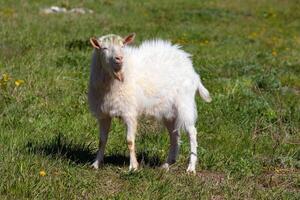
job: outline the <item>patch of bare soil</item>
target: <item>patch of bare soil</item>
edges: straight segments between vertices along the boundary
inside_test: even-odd
[[[299,183],[300,177],[300,171],[299,169],[279,168],[275,168],[274,170],[270,171],[266,171],[260,175],[257,179],[259,186],[263,188],[263,189],[267,189],[277,187],[293,192],[300,192],[300,187]]]

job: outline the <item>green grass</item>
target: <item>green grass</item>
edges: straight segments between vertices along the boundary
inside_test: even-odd
[[[300,6],[298,0],[282,1],[278,0],[224,1],[175,0],[163,1],[110,1],[53,1],[11,1],[0,3],[0,166],[0,199],[205,199],[300,199],[300,34]],[[168,147],[168,137],[165,129],[157,123],[145,119],[141,120],[137,142],[137,148],[141,169],[134,173],[128,172],[128,153],[125,137],[124,126],[118,119],[114,120],[108,142],[104,167],[98,171],[92,170],[89,166],[95,155],[98,143],[98,133],[96,120],[89,113],[86,96],[90,61],[92,49],[88,43],[89,37],[112,33],[124,35],[132,32],[136,32],[136,45],[144,40],[159,37],[181,44],[186,51],[192,54],[195,66],[213,97],[212,103],[207,104],[197,98],[199,116],[197,124],[199,147],[199,162],[196,176],[189,176],[184,172],[187,166],[189,150],[187,136],[183,133],[179,160],[167,174],[158,167],[166,159]],[[53,5],[69,7],[84,7],[94,10],[94,14],[59,14],[45,15],[40,13],[40,9]],[[46,171],[46,176],[38,175],[41,170]],[[15,80],[24,80],[18,87]]]

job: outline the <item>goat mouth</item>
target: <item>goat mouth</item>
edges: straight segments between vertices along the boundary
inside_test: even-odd
[[[120,71],[115,72],[117,71],[113,71],[114,78],[115,78],[120,81],[123,82],[124,80],[123,73]]]

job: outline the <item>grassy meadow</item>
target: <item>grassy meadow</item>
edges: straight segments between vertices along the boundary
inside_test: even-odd
[[[42,0],[18,1],[8,0],[0,3],[0,199],[271,199],[300,199],[300,5],[298,0],[260,0],[238,1],[230,0],[218,1],[182,0],[150,1],[118,0],[84,1],[58,1]],[[162,125],[149,119],[141,119],[136,143],[140,169],[136,172],[128,172],[129,160],[124,126],[118,118],[113,121],[106,150],[105,164],[99,171],[89,168],[96,154],[98,143],[98,125],[88,110],[87,99],[87,87],[92,49],[88,41],[90,37],[113,33],[126,36],[130,32],[136,32],[135,46],[147,39],[162,38],[180,44],[184,50],[192,54],[195,68],[214,99],[209,105],[197,97],[198,115],[197,121],[199,162],[196,176],[186,174],[189,151],[188,137],[183,132],[179,159],[167,173],[159,168],[167,157],[169,142],[168,134]],[[43,14],[40,10],[53,5],[69,8],[82,7],[95,11],[87,14],[64,13],[58,14]]]

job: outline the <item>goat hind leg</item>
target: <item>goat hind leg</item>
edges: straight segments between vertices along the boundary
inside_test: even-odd
[[[162,166],[162,168],[164,168],[167,170],[169,170],[169,167],[170,165],[175,163],[178,155],[179,149],[179,130],[176,126],[175,120],[171,121],[165,121],[165,126],[167,127],[169,134],[170,139],[170,143],[169,152],[167,160]]]
[[[190,159],[189,164],[187,169],[187,173],[188,172],[196,173],[197,155],[197,131],[195,127],[196,126],[190,126],[186,128],[187,133],[188,133],[190,144],[190,148],[191,150],[190,155]]]

